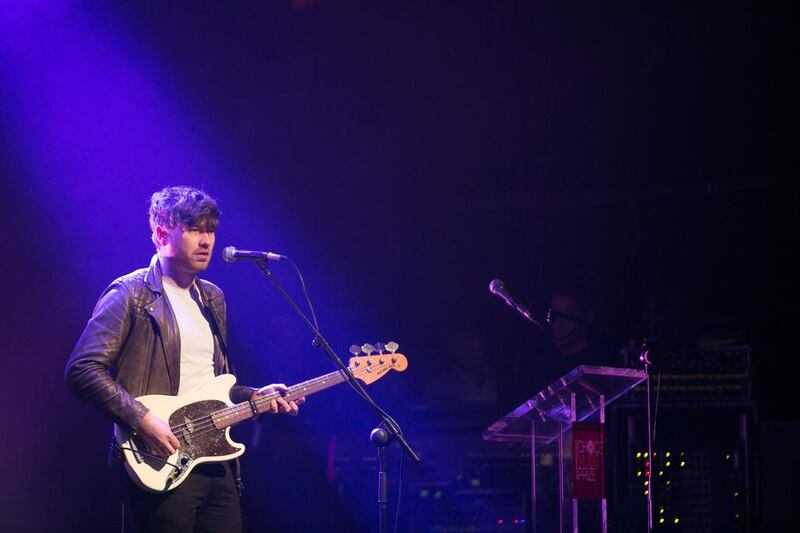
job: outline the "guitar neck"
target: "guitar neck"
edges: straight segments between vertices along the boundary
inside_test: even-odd
[[[243,421],[254,418],[268,410],[273,400],[282,397],[288,401],[313,394],[344,382],[346,379],[342,371],[336,371],[331,373],[291,386],[285,394],[274,392],[261,396],[254,400],[240,403],[215,412],[211,415],[214,425],[218,429],[223,429],[237,424]]]

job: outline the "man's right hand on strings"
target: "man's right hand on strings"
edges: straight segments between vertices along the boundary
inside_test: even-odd
[[[148,448],[151,453],[165,457],[172,455],[181,445],[166,422],[149,411],[142,419],[139,427],[138,432],[145,441]]]

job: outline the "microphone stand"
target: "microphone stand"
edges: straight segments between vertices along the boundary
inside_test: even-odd
[[[639,358],[643,364],[646,377],[646,397],[647,419],[647,434],[648,456],[649,466],[646,470],[648,477],[647,497],[646,501],[647,505],[647,533],[651,532],[653,528],[653,512],[652,499],[654,487],[653,486],[653,454],[652,449],[653,439],[651,417],[651,391],[650,368],[652,364],[649,351],[643,343]]]
[[[388,487],[387,464],[387,454],[386,449],[393,439],[391,434],[382,424],[372,430],[370,437],[370,442],[378,448],[378,501],[379,531],[383,533],[388,531]]]
[[[256,264],[263,274],[275,287],[279,293],[305,325],[314,335],[313,345],[323,351],[331,362],[336,366],[354,390],[381,419],[379,426],[372,431],[370,440],[379,448],[379,485],[378,489],[379,519],[379,531],[383,533],[387,532],[388,504],[388,494],[386,468],[386,448],[393,439],[397,441],[413,462],[418,463],[422,460],[406,440],[398,423],[372,399],[320,332],[290,297],[271,271],[266,260],[257,260]]]
[[[507,300],[503,299],[507,304],[524,318],[536,326],[541,330],[546,332],[547,331],[538,321],[534,319],[530,310],[526,308],[512,300]]]

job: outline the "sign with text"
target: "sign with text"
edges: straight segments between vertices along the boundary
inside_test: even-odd
[[[572,426],[573,474],[574,497],[583,500],[596,500],[605,498],[604,459],[604,447],[603,424],[595,423],[584,423],[574,422]]]

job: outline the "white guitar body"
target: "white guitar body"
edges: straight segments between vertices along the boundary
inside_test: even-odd
[[[218,430],[211,415],[215,412],[233,405],[229,398],[230,390],[237,380],[232,374],[222,374],[202,388],[183,396],[149,395],[136,398],[154,414],[169,424],[181,444],[180,448],[165,460],[140,454],[139,451],[150,453],[139,436],[133,435],[116,425],[114,429],[115,438],[124,455],[126,469],[133,480],[144,489],[153,492],[164,492],[174,489],[184,481],[195,466],[208,462],[219,462],[233,459],[245,453],[245,446],[230,440],[230,426]]]

